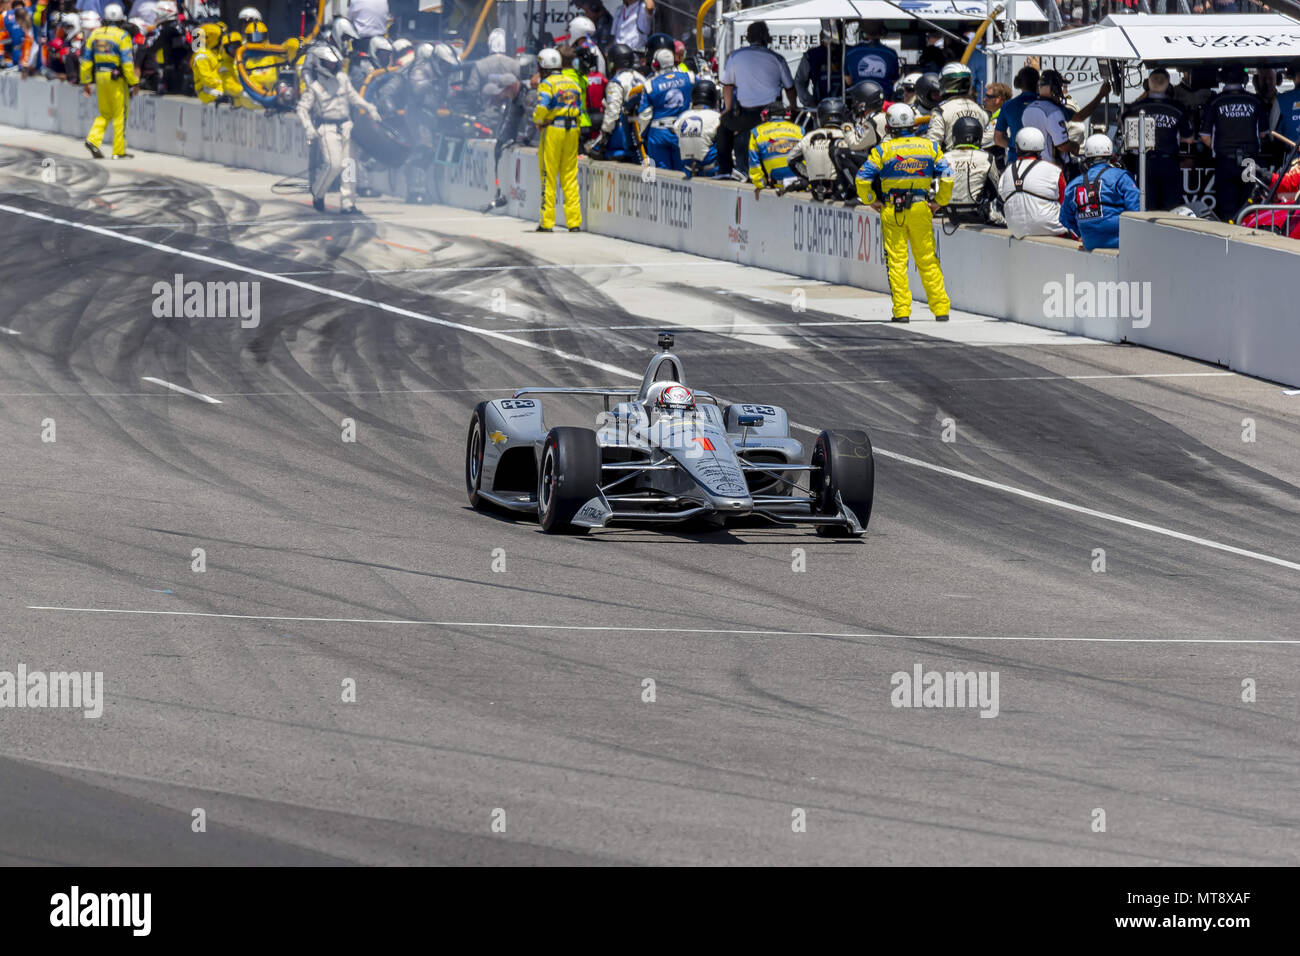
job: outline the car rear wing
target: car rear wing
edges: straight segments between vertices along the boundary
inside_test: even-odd
[[[544,394],[565,395],[584,395],[601,396],[606,398],[635,399],[638,395],[638,389],[625,387],[526,387],[515,390],[513,397],[518,398],[528,395]],[[695,398],[718,404],[717,398],[704,390],[691,389]]]

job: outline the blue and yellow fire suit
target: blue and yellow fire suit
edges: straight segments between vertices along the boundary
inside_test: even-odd
[[[85,49],[90,55],[83,55],[80,65],[80,82],[84,85],[95,82],[99,114],[93,123],[86,142],[97,151],[102,145],[107,125],[111,122],[113,126],[113,155],[120,156],[126,153],[126,122],[128,110],[129,88],[137,86],[140,82],[134,65],[132,40],[125,30],[113,25],[103,25],[92,32],[85,42]]]
[[[934,243],[929,191],[934,180],[938,180],[936,203],[946,205],[951,198],[953,187],[951,170],[938,145],[927,139],[912,134],[889,138],[872,150],[856,176],[857,195],[866,204],[882,202],[882,236],[887,265],[894,318],[910,317],[911,299],[907,270],[909,244],[932,311],[936,316],[948,316],[950,305]]]
[[[540,212],[540,228],[551,229],[555,223],[556,178],[560,179],[564,197],[565,223],[571,230],[581,225],[581,212],[577,173],[580,114],[586,109],[578,84],[562,73],[554,72],[539,81],[537,105],[533,114],[533,121],[539,128],[538,158],[542,189]]]
[[[797,124],[784,120],[769,120],[756,127],[751,134],[749,145],[749,174],[751,182],[758,187],[775,186],[795,177],[795,171],[788,166],[788,153],[803,139],[803,130]]]

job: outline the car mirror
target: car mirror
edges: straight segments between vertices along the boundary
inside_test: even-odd
[[[737,421],[740,427],[745,428],[752,428],[761,427],[764,423],[764,418],[762,415],[750,414],[742,414],[737,417]]]

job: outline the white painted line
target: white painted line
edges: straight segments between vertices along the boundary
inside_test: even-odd
[[[179,385],[153,377],[145,376],[141,380],[159,385],[182,394],[184,394],[210,404],[223,404],[220,400],[208,395],[194,391]]]
[[[1096,510],[945,467],[926,462],[877,447],[875,453],[901,462],[1010,494],[1077,513],[1131,527],[1293,570],[1300,571],[1300,563],[1290,561],[1113,514]],[[792,422],[790,426],[817,435],[820,430]]]
[[[1282,394],[1286,396],[1291,396],[1300,395],[1300,389],[1287,389],[1283,390]]]
[[[238,263],[116,233],[109,229],[62,219],[0,203],[0,210],[40,221],[66,226],[173,255],[218,266],[393,314],[477,335],[546,353],[571,362],[588,366],[625,379],[640,380],[642,375],[630,370],[494,330],[465,325],[295,279],[251,268]],[[881,456],[1040,503],[1082,514],[1293,570],[1300,570],[1300,563],[1293,562],[1077,505],[916,459],[880,448],[874,450]],[[819,430],[792,422],[791,426],[817,435]]]
[[[668,624],[655,627],[612,625],[580,625],[469,621],[447,621],[387,618],[372,619],[242,614],[164,610],[68,607],[62,606],[26,606],[30,610],[58,612],[161,616],[306,623],[327,623],[465,628],[508,629],[578,632],[657,633],[768,637],[816,637],[846,639],[883,639],[939,641],[1109,643],[1172,644],[1270,644],[1289,645],[1300,644],[1300,639],[1158,638],[965,635],[916,635],[864,632],[788,631],[768,629],[679,628]]]
[[[955,378],[945,380],[952,383],[963,382],[1042,381],[1075,381],[1113,379],[1149,379],[1215,377],[1234,377],[1238,373],[1228,372],[1196,372],[1192,373],[1160,373],[1061,375],[999,377]],[[791,386],[908,384],[902,381],[890,379],[858,379],[836,380],[819,379],[821,380],[735,383],[713,383],[708,386],[710,391],[728,387],[745,388]],[[657,324],[638,327],[625,327],[651,330],[663,327]],[[931,346],[935,343],[916,343]],[[966,343],[951,343],[959,346]]]
[[[209,228],[282,225],[306,225],[322,227],[332,224],[349,224],[376,223],[380,222],[370,217],[350,218],[341,217],[326,219],[306,215],[302,218],[268,219],[245,221],[184,221],[149,223],[136,223],[107,227],[114,230],[185,227],[200,228]],[[397,223],[404,225],[416,222],[445,222],[482,221],[481,215],[472,217],[442,217],[393,220]]]
[[[370,307],[387,313],[479,335],[525,348],[542,351],[571,362],[584,365],[621,377],[638,380],[643,376],[619,367],[492,330],[466,325],[285,276],[253,268],[228,260],[193,252],[119,233],[103,227],[62,219],[0,203],[1,211],[40,221],[72,228],[172,255],[228,269],[359,305]]]
[[[729,263],[708,261],[698,262],[685,262],[666,261],[662,262],[627,263],[579,263],[565,264],[559,263],[525,264],[475,267],[468,266],[422,267],[394,269],[366,269],[367,274],[443,273],[564,270],[583,269],[620,269],[666,267],[672,268],[725,266]],[[335,274],[333,270],[311,270],[313,271],[279,273],[285,276],[316,275]]]
[[[0,333],[8,335],[16,336],[21,335],[21,332],[8,327],[0,327]]]

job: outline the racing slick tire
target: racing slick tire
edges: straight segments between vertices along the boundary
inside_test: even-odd
[[[485,446],[487,433],[486,416],[487,402],[482,402],[475,407],[469,428],[466,449],[466,487],[470,505],[477,510],[486,510],[490,505],[489,501],[480,494]]]
[[[583,505],[598,494],[601,471],[601,456],[595,430],[575,427],[555,427],[546,435],[538,470],[538,517],[544,532],[554,534],[585,534],[589,529],[571,524],[572,519]]]
[[[874,458],[870,439],[864,431],[850,430],[835,432],[827,430],[819,434],[812,453],[811,491],[814,497],[813,512],[820,516],[835,516],[838,512],[836,496],[853,512],[864,531],[868,525],[874,497]],[[848,526],[829,524],[815,526],[815,534],[826,537],[846,537],[852,534]]]

